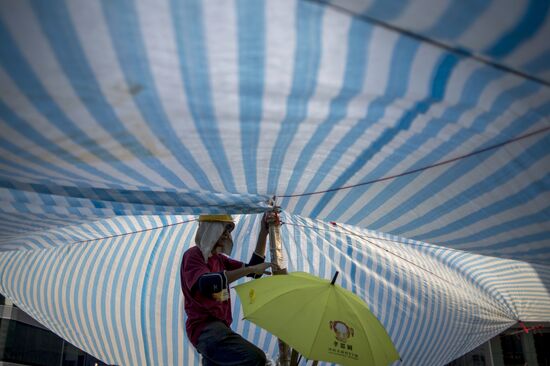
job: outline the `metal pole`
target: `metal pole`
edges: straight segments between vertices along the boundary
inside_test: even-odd
[[[489,360],[489,366],[494,366],[493,356],[491,343],[491,339],[487,342],[488,346],[488,357],[487,357]]]
[[[282,249],[282,245],[280,237],[280,229],[281,223],[279,218],[280,208],[274,205],[273,211],[272,212],[276,214],[271,216],[268,221],[269,227],[269,238],[270,248],[271,262],[277,265],[279,269],[277,270],[273,270],[273,274],[276,275],[287,274],[286,268],[282,268],[284,264],[284,258]],[[281,340],[279,338],[279,351],[278,366],[289,366],[291,357],[290,347]]]
[[[62,337],[62,345],[61,350],[60,361],[59,365],[62,366],[63,364],[64,353],[65,343],[64,339]]]

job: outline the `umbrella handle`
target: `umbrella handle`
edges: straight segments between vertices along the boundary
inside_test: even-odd
[[[331,282],[331,285],[335,285],[334,284],[339,273],[337,270],[336,273],[335,273],[333,278]]]

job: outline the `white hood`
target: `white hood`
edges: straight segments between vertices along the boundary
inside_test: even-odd
[[[206,263],[210,254],[215,245],[219,240],[228,224],[223,222],[199,222],[199,226],[195,236],[195,243],[201,250]],[[230,255],[233,247],[233,241],[230,235],[229,239],[224,239],[222,252],[227,255]]]

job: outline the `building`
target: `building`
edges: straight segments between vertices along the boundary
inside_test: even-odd
[[[519,324],[510,328],[494,338],[456,360],[446,366],[550,366],[550,323],[526,323],[524,327]]]
[[[8,299],[0,294],[0,366],[21,366],[25,365],[40,366],[105,366],[106,364],[72,345],[45,328],[31,317],[18,308]]]

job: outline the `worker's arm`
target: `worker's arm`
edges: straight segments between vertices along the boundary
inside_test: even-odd
[[[251,274],[256,275],[268,274],[270,273],[265,271],[273,265],[270,263],[261,263],[257,265],[242,267],[237,269],[220,272],[213,272],[204,274],[200,276],[197,282],[198,289],[203,295],[208,296],[227,288],[229,284],[247,275]]]
[[[269,233],[269,227],[267,219],[272,213],[270,212],[266,212],[263,216],[261,222],[260,231],[258,235],[256,246],[254,253],[259,256],[265,258],[266,248],[267,237]]]
[[[225,271],[226,276],[228,284],[233,282],[245,276],[250,275],[260,276],[263,274],[271,274],[265,270],[274,266],[270,263],[266,262],[250,266],[246,266],[241,268],[229,271]]]
[[[247,267],[256,265],[264,263],[265,259],[266,245],[267,239],[269,232],[268,217],[273,213],[268,212],[263,215],[261,222],[260,230],[258,236],[255,250],[250,259],[248,264],[246,264]],[[257,274],[255,273],[250,273],[245,276],[251,277],[256,279],[261,277],[262,273]]]

